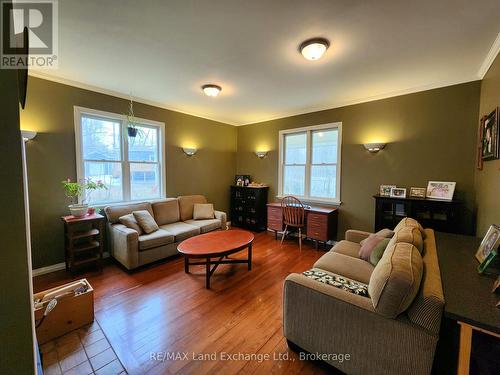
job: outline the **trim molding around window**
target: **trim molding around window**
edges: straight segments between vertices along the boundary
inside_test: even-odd
[[[130,145],[128,134],[126,116],[124,115],[76,106],[74,107],[75,145],[77,178],[79,182],[85,178],[85,163],[106,164],[108,170],[112,164],[120,171],[120,187],[115,187],[116,192],[120,195],[119,199],[98,200],[89,202],[92,206],[99,207],[136,201],[152,201],[165,198],[166,194],[165,147],[165,123],[136,117],[139,128],[156,130],[155,139],[156,137],[155,147],[150,146],[149,152],[153,157],[146,158],[141,155],[141,150],[130,150],[137,153],[135,157],[130,156],[129,150],[137,146]],[[118,134],[113,133],[115,146],[113,158],[97,155],[91,158],[85,157],[83,147],[84,147],[82,117],[93,120],[110,121],[105,124],[112,125]],[[143,182],[147,182],[152,177],[157,181],[159,190],[152,195],[141,198],[140,185],[136,192],[133,191],[132,181],[135,175],[142,176]],[[134,167],[137,171],[131,171]]]
[[[279,149],[278,182],[278,197],[282,197],[288,195],[284,190],[285,167],[303,167],[303,180],[304,178],[303,194],[292,194],[301,200],[313,203],[321,203],[333,205],[340,205],[341,171],[342,122],[337,122],[284,130],[279,131]],[[335,160],[331,161],[315,163],[313,159],[313,135],[328,131],[329,130],[337,130],[337,147]],[[312,191],[312,171],[314,166],[327,168],[335,167],[335,191],[334,196],[323,197],[315,195]],[[305,157],[300,158],[303,160],[294,160],[290,163],[286,163],[286,137],[290,135],[297,135],[299,138],[302,133],[305,138]]]

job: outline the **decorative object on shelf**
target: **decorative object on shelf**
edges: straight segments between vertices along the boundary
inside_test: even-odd
[[[426,196],[426,188],[412,187],[410,189],[410,197],[415,198],[425,198]]]
[[[89,201],[92,194],[95,190],[103,189],[107,189],[106,185],[99,179],[96,183],[90,179],[86,179],[81,182],[72,181],[69,177],[68,179],[61,182],[66,195],[73,203],[68,206],[71,213],[74,217],[79,218],[84,217],[88,212],[89,207],[87,203],[85,203]],[[81,203],[77,203],[80,201],[81,199]]]
[[[499,107],[498,107],[484,118],[484,122],[482,122],[481,142],[482,148],[482,160],[486,161],[500,158],[499,157],[499,147],[500,149],[499,140]]]
[[[299,50],[303,57],[311,61],[319,60],[330,46],[330,42],[327,39],[318,37],[318,38],[309,39],[301,43],[299,47]]]
[[[247,186],[250,184],[251,180],[251,176],[249,175],[236,175],[235,178],[235,185],[238,186]]]
[[[428,198],[451,201],[453,198],[456,182],[429,181],[428,183],[426,195]]]
[[[255,153],[257,157],[261,159],[265,157],[267,155],[267,151],[256,151]]]
[[[392,187],[390,193],[390,197],[395,198],[406,198],[406,192],[407,192],[406,188],[402,188]]]
[[[217,97],[222,90],[223,89],[219,86],[214,84],[206,84],[201,87],[206,96],[213,97]]]
[[[268,186],[264,183],[251,182],[248,186],[249,187],[266,187]]]
[[[493,251],[497,251],[496,250],[500,244],[500,227],[494,224],[492,224],[489,228],[480,245],[475,255],[476,259],[481,263],[483,263]]]
[[[483,142],[482,138],[483,136],[483,130],[484,122],[487,117],[488,116],[484,116],[480,119],[477,140],[477,148],[476,163],[476,167],[479,171],[483,169],[483,160],[482,156]]]
[[[389,197],[392,190],[390,189],[398,187],[395,185],[380,185],[380,189],[379,192],[380,196],[385,196]]]
[[[386,144],[387,143],[366,143],[362,145],[364,146],[364,148],[371,153],[376,153],[381,150],[385,148]]]
[[[192,155],[196,154],[197,150],[196,148],[192,148],[184,147],[182,148],[184,153],[188,156],[194,156]]]

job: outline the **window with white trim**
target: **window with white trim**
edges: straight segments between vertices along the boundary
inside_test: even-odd
[[[279,131],[279,154],[279,192],[279,196],[292,195],[305,201],[333,203],[340,203],[340,179],[341,149],[341,123],[333,123],[288,130]]]
[[[77,171],[78,180],[89,179],[95,182],[100,180],[106,185],[108,189],[95,190],[87,203],[95,205],[132,201],[151,200],[164,197],[165,180],[163,164],[164,156],[164,123],[141,119],[137,119],[137,133],[135,137],[129,137],[127,121],[123,115],[93,110],[79,107],[75,107],[75,128]]]

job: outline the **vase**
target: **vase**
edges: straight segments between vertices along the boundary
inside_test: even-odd
[[[71,204],[73,205],[69,205],[68,207],[71,213],[74,217],[79,218],[83,217],[87,214],[88,208],[88,204]]]
[[[90,215],[94,215],[96,210],[95,209],[94,207],[89,207],[87,213]]]

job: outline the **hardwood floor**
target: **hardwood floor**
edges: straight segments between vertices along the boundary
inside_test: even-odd
[[[211,278],[211,290],[205,290],[204,266],[191,266],[191,274],[184,274],[183,258],[177,257],[130,274],[114,263],[105,266],[102,272],[93,271],[79,275],[75,278],[87,277],[94,289],[96,318],[120,360],[129,374],[205,374],[209,373],[236,374],[298,373],[305,374],[329,374],[335,370],[321,362],[301,361],[296,353],[290,350],[282,333],[282,291],[284,278],[291,272],[301,272],[309,269],[324,252],[315,250],[311,244],[306,242],[300,252],[297,240],[286,240],[281,248],[273,234],[264,232],[256,234],[253,249],[253,262],[252,271],[248,271],[246,266],[237,264],[220,266]],[[71,276],[64,271],[34,278],[35,292],[72,280]],[[246,258],[246,251],[230,256],[234,258]],[[227,355],[237,355],[241,357],[229,359]],[[199,355],[205,355],[205,360],[198,360]],[[174,359],[168,356],[178,354]]]

